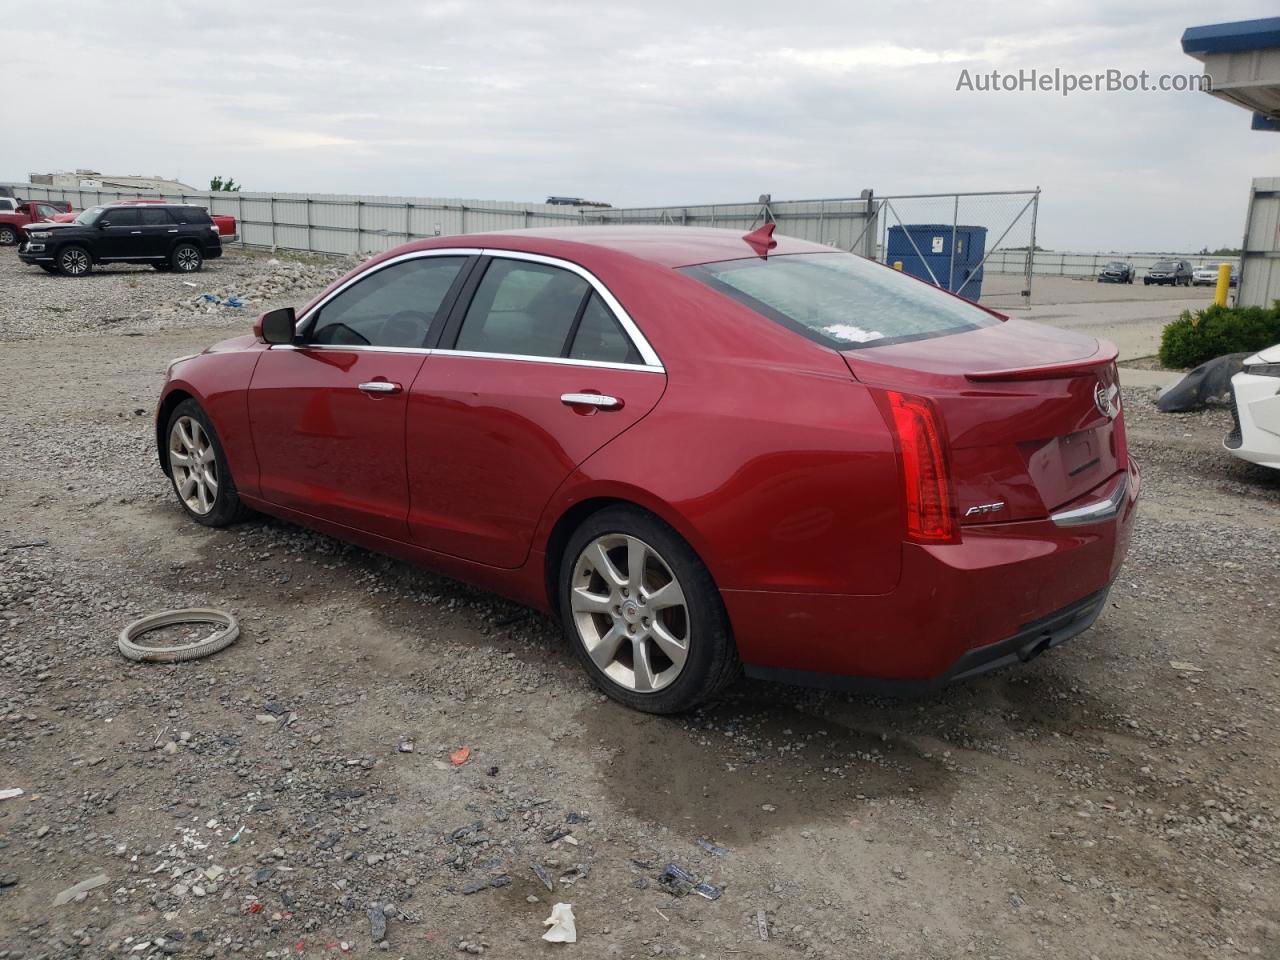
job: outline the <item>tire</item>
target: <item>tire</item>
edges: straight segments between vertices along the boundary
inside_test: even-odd
[[[70,245],[61,249],[57,255],[56,264],[59,272],[67,276],[84,276],[90,273],[93,267],[92,257],[85,248],[75,245]]]
[[[194,243],[185,242],[177,245],[170,258],[170,264],[173,270],[182,273],[196,272],[202,269],[203,257],[200,248]]]
[[[558,582],[560,616],[568,641],[593,682],[610,697],[631,708],[648,713],[668,714],[686,711],[708,701],[740,674],[741,667],[722,600],[713,578],[691,547],[669,526],[651,514],[632,506],[609,507],[589,516],[570,537],[561,560]],[[643,571],[633,582],[630,568],[634,557],[643,557]],[[601,563],[608,563],[613,578],[600,573]],[[667,651],[684,656],[681,663],[667,655]],[[658,597],[674,601],[660,607]],[[644,664],[636,664],[637,651],[644,659]]]
[[[7,224],[0,224],[0,246],[12,246],[18,244],[18,234],[17,230],[14,226]]]
[[[239,632],[238,622],[231,614],[213,608],[183,608],[150,615],[133,622],[122,630],[117,641],[118,649],[128,659],[140,662],[175,663],[202,658],[225,648],[237,639]],[[144,646],[135,642],[141,635],[161,627],[193,623],[207,623],[221,628],[210,635],[194,642],[167,646]]]
[[[177,499],[189,517],[198,523],[211,527],[224,527],[236,522],[247,512],[239,498],[222,445],[207,415],[194,399],[186,399],[176,406],[166,423],[165,440],[171,482]],[[178,456],[194,462],[190,468],[184,465]],[[212,460],[207,459],[207,453],[212,453]],[[186,487],[189,479],[193,486]]]

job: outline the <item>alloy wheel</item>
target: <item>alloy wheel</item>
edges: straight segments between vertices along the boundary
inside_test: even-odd
[[[188,508],[197,515],[206,515],[214,508],[218,491],[218,473],[216,457],[212,443],[201,424],[192,417],[184,416],[176,420],[171,428],[169,442],[169,459],[176,491]]]
[[[183,247],[177,251],[176,261],[178,269],[183,272],[192,272],[199,268],[201,258],[199,252],[191,247]]]
[[[684,592],[669,565],[653,547],[633,535],[614,533],[598,537],[585,547],[575,563],[570,588],[570,603],[577,632],[590,659],[606,676],[625,689],[639,693],[654,693],[675,682],[688,660],[691,621]]]
[[[78,276],[86,273],[89,267],[89,259],[87,253],[77,248],[64,252],[61,259],[62,268],[69,275]]]

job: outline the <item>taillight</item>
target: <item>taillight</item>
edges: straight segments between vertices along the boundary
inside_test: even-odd
[[[923,543],[955,542],[956,538],[956,521],[949,472],[940,425],[931,403],[923,398],[886,390],[895,429],[898,436],[904,475],[907,533],[908,539]]]

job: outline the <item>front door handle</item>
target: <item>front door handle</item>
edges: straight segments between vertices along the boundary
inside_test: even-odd
[[[134,231],[130,231],[130,233],[136,235],[136,234],[140,234],[143,232],[140,230],[132,230]]]
[[[401,384],[387,381],[373,381],[359,384],[358,389],[363,392],[373,395],[386,395],[395,394],[401,392],[402,388]]]
[[[623,405],[623,401],[616,397],[595,393],[565,393],[560,398],[562,403],[572,406],[592,406],[600,409],[611,410],[620,409]]]

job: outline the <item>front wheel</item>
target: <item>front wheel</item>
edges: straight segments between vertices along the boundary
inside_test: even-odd
[[[197,272],[202,268],[203,258],[199,247],[191,243],[182,243],[177,246],[173,252],[170,262],[174,270],[185,273]]]
[[[562,559],[559,577],[559,603],[562,622],[569,642],[595,684],[614,699],[636,710],[665,715],[688,710],[710,699],[740,673],[740,665],[719,591],[705,566],[690,547],[675,531],[653,515],[634,507],[611,507],[590,516],[571,536]]]
[[[78,246],[67,246],[59,253],[56,261],[59,272],[68,276],[84,276],[92,271],[92,260],[87,250]]]
[[[18,241],[18,234],[16,228],[11,225],[5,224],[0,224],[0,246],[10,246],[15,245]]]
[[[184,510],[196,522],[213,527],[227,526],[240,518],[244,512],[221,443],[207,415],[195,400],[187,399],[178,404],[169,417],[166,434],[169,471],[174,490]]]

